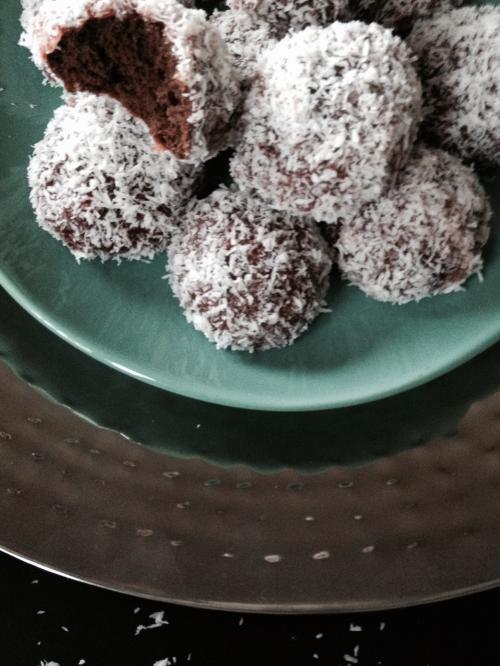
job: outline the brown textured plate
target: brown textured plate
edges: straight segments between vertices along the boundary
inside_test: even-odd
[[[500,578],[500,562],[497,553],[500,542],[500,395],[493,392],[500,381],[500,347],[495,347],[454,373],[410,393],[367,406],[323,413],[323,421],[311,415],[266,415],[206,405],[160,392],[164,400],[141,391],[156,391],[90,360],[42,328],[2,293],[0,301],[0,351],[5,361],[25,377],[21,379],[3,361],[0,365],[0,548],[53,571],[104,587],[167,601],[217,608],[273,612],[313,612],[379,609],[437,600],[495,586]],[[143,431],[158,450],[138,445],[116,432],[101,428],[59,403],[65,402],[95,418],[98,413],[128,433],[129,409],[134,418],[147,415],[132,403],[150,399],[149,421],[133,424],[136,432]],[[279,469],[288,456],[278,434],[286,417],[292,421],[287,432],[295,469]],[[265,446],[270,464],[264,469],[247,449],[252,436],[258,451]],[[194,440],[214,442],[214,451],[195,443],[180,445],[189,425]],[[358,433],[346,451],[334,440],[350,429]],[[342,464],[357,462],[357,468],[334,465],[326,450],[327,440]],[[39,384],[58,396],[59,404],[27,383]],[[416,415],[433,414],[420,422],[410,418],[412,408]],[[238,447],[236,423],[247,448]],[[162,423],[163,442],[153,421]],[[371,462],[365,462],[371,446]]]

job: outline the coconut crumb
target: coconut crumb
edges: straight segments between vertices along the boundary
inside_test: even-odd
[[[165,611],[160,611],[150,614],[148,617],[152,619],[153,623],[146,625],[138,625],[135,632],[135,636],[137,636],[144,631],[159,628],[169,624],[168,620],[164,620]]]

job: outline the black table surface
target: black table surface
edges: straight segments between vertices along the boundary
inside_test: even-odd
[[[322,666],[500,666],[500,589],[456,600],[410,609],[354,615],[280,616],[245,615],[178,607],[98,589],[45,572],[3,554],[0,561],[2,603],[0,613],[0,666],[226,666]]]

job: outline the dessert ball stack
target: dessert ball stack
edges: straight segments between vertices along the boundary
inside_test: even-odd
[[[22,44],[31,50],[33,60],[52,84],[64,87],[64,104],[56,111],[28,166],[31,198],[39,225],[61,241],[77,259],[149,259],[166,251],[170,284],[189,322],[219,348],[250,351],[284,347],[293,343],[319,315],[335,317],[335,293],[326,300],[333,262],[346,280],[377,300],[399,304],[460,290],[469,277],[483,270],[482,250],[488,238],[491,210],[473,164],[500,162],[500,11],[491,6],[454,8],[461,0],[239,0],[212,2],[165,0],[24,0]],[[228,168],[219,184],[201,198],[199,185],[215,157]],[[230,158],[220,153],[231,146]]]

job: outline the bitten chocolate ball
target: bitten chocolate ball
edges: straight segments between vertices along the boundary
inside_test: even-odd
[[[376,199],[391,185],[397,172],[405,163],[412,147],[421,115],[421,89],[413,64],[412,56],[403,42],[380,25],[352,22],[333,24],[327,28],[310,28],[287,37],[265,52],[259,62],[258,75],[246,99],[240,126],[240,138],[230,170],[240,189],[256,193],[273,208],[331,223],[352,218],[362,203]]]
[[[248,351],[285,347],[302,334],[321,311],[328,286],[331,263],[327,247],[315,223],[268,210],[257,201],[232,190],[220,189],[196,205],[187,216],[180,232],[175,236],[169,251],[169,275],[172,288],[190,322],[219,348]]]
[[[193,162],[208,159],[226,146],[233,113],[239,101],[239,88],[225,47],[217,30],[211,27],[204,11],[187,8],[175,0],[101,0],[97,3],[86,0],[45,0],[36,13],[25,12],[23,19],[25,30],[20,42],[31,50],[35,62],[54,82],[62,82],[68,92],[88,91],[97,94],[106,94],[121,102],[130,113],[146,122],[159,148],[168,150],[178,158]]]
[[[423,130],[428,138],[442,147],[467,160],[500,162],[500,7],[486,6],[466,7],[425,20],[417,22],[408,39],[409,46],[418,54],[424,90],[425,116]]]
[[[378,201],[363,207],[355,221],[341,227],[335,247],[338,254],[338,263],[345,279],[357,286],[374,299],[401,304],[439,294],[445,294],[457,291],[470,276],[481,271],[483,264],[481,252],[488,238],[491,213],[485,193],[476,175],[456,158],[440,150],[418,147],[409,163],[400,175],[398,184]]]
[[[191,195],[199,169],[179,162],[167,153],[159,153],[152,150],[151,137],[144,123],[128,114],[121,105],[108,98],[81,94],[69,98],[67,104],[57,109],[46,130],[44,137],[35,147],[28,172],[31,189],[31,200],[39,225],[66,246],[77,259],[151,259],[156,253],[165,249]]]

